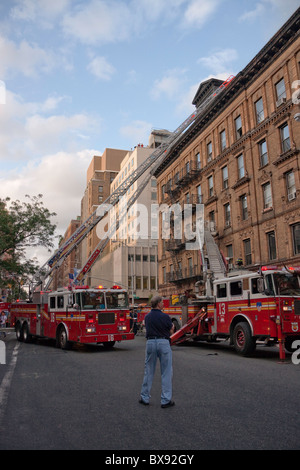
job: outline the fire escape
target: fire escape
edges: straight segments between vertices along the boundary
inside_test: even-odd
[[[188,278],[197,277],[200,275],[199,267],[194,266],[183,269],[179,260],[180,253],[185,249],[185,245],[187,241],[191,242],[193,240],[186,240],[184,234],[181,239],[174,237],[174,228],[176,224],[175,216],[172,212],[170,219],[170,239],[166,241],[165,248],[170,254],[173,264],[173,272],[167,273],[167,281],[173,283],[180,283]],[[165,187],[166,201],[169,200],[170,204],[171,205],[178,202],[179,198],[182,193],[190,184],[194,180],[199,177],[200,169],[196,161],[190,161],[185,163],[185,165],[179,172],[175,174],[174,178],[169,180]],[[184,201],[187,204],[192,204],[193,210],[196,208],[196,204],[200,202],[197,195],[193,194],[189,195],[189,199]]]

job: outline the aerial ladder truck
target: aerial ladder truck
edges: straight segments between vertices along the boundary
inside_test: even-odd
[[[27,342],[34,336],[55,338],[58,345],[63,348],[68,347],[72,342],[91,343],[102,343],[108,347],[113,345],[115,341],[133,339],[133,335],[128,329],[129,319],[128,300],[127,293],[115,286],[110,289],[101,287],[90,289],[82,284],[87,274],[103,252],[110,239],[114,236],[129,210],[150,181],[156,170],[173,150],[188,129],[202,112],[208,107],[216,97],[231,81],[231,77],[213,93],[156,149],[150,155],[82,224],[59,248],[35,274],[30,287],[30,302],[13,305],[11,311],[16,330],[18,340]],[[110,216],[110,211],[118,205],[118,217],[113,217],[109,229],[101,239],[83,267],[75,276],[73,281],[74,287],[70,292],[62,292],[61,288],[55,292],[49,291],[53,277],[53,273],[60,267],[66,258],[104,218]],[[138,188],[127,201],[128,189],[139,179]],[[121,204],[124,197],[126,204]]]

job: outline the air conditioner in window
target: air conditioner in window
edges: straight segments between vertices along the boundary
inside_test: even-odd
[[[288,193],[288,200],[290,201],[296,198],[296,192],[294,191],[295,192]]]
[[[276,101],[276,106],[278,107],[285,103],[286,103],[286,98],[284,97],[281,98]]]

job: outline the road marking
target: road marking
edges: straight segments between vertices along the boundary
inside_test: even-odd
[[[11,360],[9,364],[8,369],[6,373],[3,378],[2,382],[0,386],[0,427],[4,413],[8,397],[9,390],[11,383],[14,371],[17,361],[18,349],[21,343],[17,343],[13,351]]]

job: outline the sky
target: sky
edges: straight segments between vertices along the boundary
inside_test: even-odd
[[[245,67],[299,6],[299,0],[0,0],[0,198],[25,200],[25,195],[43,194],[43,200],[46,207],[58,215],[52,220],[58,225],[57,234],[64,234],[70,221],[80,215],[80,202],[86,186],[86,171],[93,156],[102,154],[106,147],[129,150],[141,142],[146,146],[152,129],[175,130],[193,111],[192,101],[201,82],[211,77],[224,79],[237,74]],[[40,258],[51,255],[37,251],[31,254]]]

